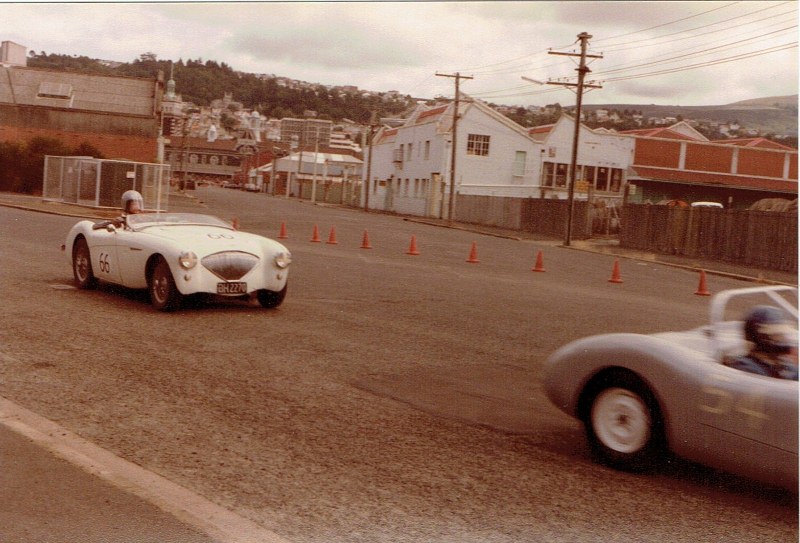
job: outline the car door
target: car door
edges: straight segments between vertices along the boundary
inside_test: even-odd
[[[121,229],[117,231],[116,248],[122,283],[126,286],[133,288],[145,288],[147,285],[145,273],[146,262],[150,252],[145,248],[146,234],[125,229]]]
[[[97,229],[92,231],[89,240],[89,246],[93,273],[98,279],[119,284],[121,279],[117,256],[117,231],[112,226],[111,230],[104,228]]]
[[[794,478],[797,473],[798,433],[798,383],[749,373],[720,364],[710,370],[701,382],[696,402],[696,411],[701,430],[703,454],[707,457],[699,459],[734,471],[760,477],[766,472],[794,472]]]

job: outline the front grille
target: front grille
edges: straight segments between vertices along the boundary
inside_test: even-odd
[[[234,251],[215,253],[205,257],[201,261],[203,266],[221,279],[228,281],[239,280],[258,264],[259,258],[249,253]]]

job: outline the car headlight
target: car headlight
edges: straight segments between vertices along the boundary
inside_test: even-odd
[[[275,255],[274,260],[277,267],[283,269],[287,268],[291,263],[292,260],[291,255],[288,251],[286,252],[280,252]]]
[[[185,251],[180,254],[178,261],[181,267],[186,270],[190,270],[196,266],[198,260],[197,256],[194,252],[190,251]]]

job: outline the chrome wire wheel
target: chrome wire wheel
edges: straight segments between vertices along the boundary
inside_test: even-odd
[[[73,253],[73,270],[74,280],[77,287],[82,289],[86,289],[94,287],[96,283],[96,279],[93,273],[91,262],[90,252],[85,239],[81,238],[75,242]]]
[[[152,306],[161,311],[171,311],[176,309],[179,305],[182,297],[175,284],[169,265],[161,257],[154,267],[150,279],[149,288]]]

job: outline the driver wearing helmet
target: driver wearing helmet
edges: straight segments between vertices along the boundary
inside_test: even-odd
[[[92,229],[102,229],[112,225],[118,228],[127,226],[126,216],[133,214],[137,214],[143,212],[144,208],[142,195],[138,191],[132,190],[128,190],[123,193],[121,200],[123,214],[118,218],[94,224]]]
[[[123,216],[130,214],[136,214],[142,212],[144,207],[142,195],[137,191],[133,190],[129,190],[124,192],[121,199],[122,202]]]
[[[796,354],[797,344],[797,330],[784,318],[783,314],[778,308],[771,306],[756,306],[748,313],[744,325],[745,339],[753,345],[748,355],[736,357],[725,362],[727,366],[751,373],[782,379],[798,380],[798,371]],[[791,356],[794,350],[794,357]]]

